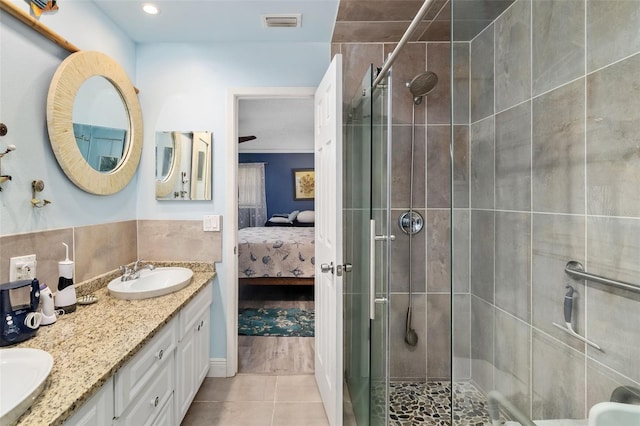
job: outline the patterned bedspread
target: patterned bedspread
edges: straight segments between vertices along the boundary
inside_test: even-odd
[[[239,230],[238,248],[239,260],[239,278],[272,277],[294,277],[298,278],[313,277],[315,272],[315,264],[314,227],[250,227]]]

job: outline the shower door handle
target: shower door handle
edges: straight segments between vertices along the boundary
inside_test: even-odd
[[[378,241],[385,241],[387,242],[395,240],[395,235],[376,235],[375,231],[376,227],[375,226],[376,222],[375,219],[370,219],[370,257],[369,264],[370,268],[369,272],[370,296],[369,307],[371,320],[375,320],[375,304],[388,302],[386,297],[376,298],[375,290],[376,268],[376,250],[375,243]]]
[[[371,320],[375,320],[375,253],[375,243],[377,238],[375,232],[375,219],[370,219],[370,239],[369,243],[370,247],[369,271],[370,297],[369,305],[370,315],[369,315]]]

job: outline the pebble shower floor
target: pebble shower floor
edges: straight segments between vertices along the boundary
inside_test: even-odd
[[[451,426],[450,395],[451,383],[442,381],[434,382],[417,382],[391,381],[390,390],[389,424],[393,426],[411,426],[416,425],[439,426]],[[454,420],[456,426],[483,426],[491,424],[487,408],[486,399],[471,383],[455,383],[454,388]]]

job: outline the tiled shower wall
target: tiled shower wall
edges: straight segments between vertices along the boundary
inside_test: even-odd
[[[9,282],[9,257],[36,254],[37,260],[37,275],[40,280],[53,288],[57,287],[58,273],[57,265],[59,261],[64,259],[65,250],[61,243],[67,243],[70,249],[70,256],[75,262],[75,282],[81,282],[142,258],[152,261],[204,261],[213,262],[221,260],[221,232],[202,232],[202,221],[168,220],[133,220],[127,221],[3,236],[0,239],[0,266],[0,282]]]
[[[640,294],[570,279],[563,270],[569,260],[580,261],[588,272],[640,284],[640,82],[640,0],[518,0],[469,44],[470,100],[454,98],[454,111],[469,109],[469,146],[456,140],[455,151],[468,152],[469,163],[456,163],[454,174],[454,281],[457,290],[471,293],[456,295],[454,324],[456,337],[454,373],[456,378],[473,380],[484,391],[497,389],[533,418],[585,418],[591,405],[608,399],[614,387],[624,384],[640,387]],[[603,350],[594,349],[551,325],[563,323],[563,298],[569,284],[576,289],[573,325],[578,332],[599,345]],[[464,178],[468,166],[469,180]]]
[[[392,244],[390,295],[390,372],[392,378],[407,379],[446,378],[450,377],[450,285],[449,222],[450,176],[449,172],[450,98],[450,44],[446,42],[417,42],[407,44],[393,67],[392,114],[393,118],[392,177],[392,232],[396,237]],[[408,236],[401,231],[397,224],[399,215],[409,209],[409,198],[411,143],[412,95],[404,84],[426,69],[434,71],[440,79],[435,88],[415,110],[416,120],[414,171],[414,207],[425,219],[424,229],[413,237],[412,269],[413,297],[413,326],[419,337],[417,347],[408,346],[404,340],[409,287],[408,278]],[[343,99],[348,106],[359,87],[368,65],[380,66],[396,45],[387,43],[333,43],[331,52],[343,54]]]

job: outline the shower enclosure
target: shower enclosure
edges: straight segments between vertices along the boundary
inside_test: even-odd
[[[388,405],[384,401],[388,400],[389,375],[388,370],[388,287],[389,243],[390,239],[389,190],[390,183],[388,134],[389,84],[380,85],[372,91],[373,67],[369,66],[355,97],[349,106],[345,121],[346,140],[344,156],[344,201],[345,259],[352,259],[353,267],[351,274],[346,274],[344,279],[345,297],[344,335],[345,349],[345,425],[375,424],[383,425],[388,417]]]
[[[587,419],[591,406],[610,399],[617,389],[640,389],[640,292],[582,279],[564,271],[570,261],[579,262],[588,273],[640,285],[640,148],[640,85],[636,82],[640,71],[640,0],[452,0],[434,2],[424,26],[451,28],[446,41],[441,31],[405,45],[388,75],[372,90],[371,83],[377,74],[370,68],[348,109],[345,144],[345,233],[354,271],[345,284],[345,397],[345,424],[491,425],[493,420],[517,420],[524,425],[534,420]],[[438,84],[419,110],[405,84],[427,68],[439,76]],[[407,235],[399,228],[399,217],[409,209],[423,215],[425,231],[413,236],[411,257]],[[418,338],[415,346],[406,343],[408,294],[412,294],[412,325]],[[411,155],[417,179],[409,186]],[[411,144],[412,127],[415,123],[415,144]]]

